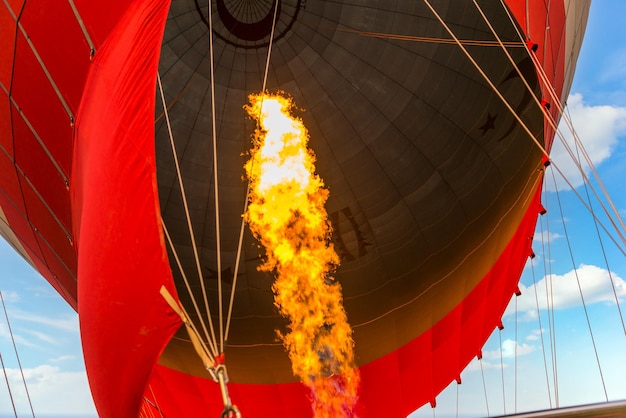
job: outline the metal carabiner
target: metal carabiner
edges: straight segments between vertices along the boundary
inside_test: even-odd
[[[231,406],[226,406],[223,412],[222,413],[220,418],[241,418],[241,414],[237,407],[233,405],[229,405]]]
[[[241,414],[239,410],[236,406],[232,405],[227,386],[228,377],[225,364],[223,362],[219,362],[217,367],[211,368],[209,371],[216,382],[219,384],[223,402],[224,404],[224,409],[221,415],[221,418],[241,418]]]

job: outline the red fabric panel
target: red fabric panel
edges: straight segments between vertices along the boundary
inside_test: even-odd
[[[164,416],[183,417],[203,416],[212,417],[219,417],[223,411],[223,404],[218,384],[210,379],[204,379],[186,374],[158,365],[153,372],[149,385],[144,396],[159,406]],[[298,383],[274,385],[257,385],[229,384],[229,392],[232,401],[240,410],[243,417],[281,417],[285,416],[303,418],[312,416],[311,409],[304,386]],[[158,412],[153,410],[154,416],[159,416]]]
[[[72,251],[72,264],[68,265],[65,261],[61,259],[57,251],[59,247],[67,249],[68,245],[51,247],[54,244],[48,243],[46,239],[39,235],[37,237],[39,245],[48,269],[52,276],[52,280],[48,280],[61,296],[76,310],[77,306],[76,296],[77,294],[77,282],[76,277],[71,273],[76,271],[76,263],[74,254]],[[73,249],[71,246],[69,249]]]
[[[29,0],[26,4],[20,20],[21,24],[32,41],[37,52],[44,62],[53,79],[74,114],[77,110],[90,61],[90,50],[68,1],[54,2],[46,0]]]
[[[571,58],[565,56],[565,43],[566,39],[565,26],[566,19],[564,1],[558,0],[548,2],[549,9],[544,0],[531,0],[527,1],[517,0],[507,0],[507,4],[524,31],[528,30],[527,37],[538,45],[536,55],[552,85],[556,91],[558,97],[561,97],[564,80],[565,60]],[[548,151],[551,147],[555,132],[547,123],[544,129],[544,136],[546,140]],[[551,114],[556,119],[558,115],[557,107],[553,105],[550,110]],[[549,99],[549,94],[544,87],[543,92],[544,98]]]
[[[161,228],[157,193],[154,142],[154,108],[156,74],[161,43],[169,2],[160,0],[138,0],[133,2],[96,54],[89,73],[77,120],[72,179],[72,208],[78,252],[78,306],[85,363],[94,400],[100,417],[105,418],[137,417],[146,384],[158,357],[166,343],[180,325],[180,320],[160,295],[159,290],[163,284],[175,295],[175,290]]]
[[[11,108],[9,98],[4,92],[0,91],[0,147],[2,148],[1,152],[8,154],[13,159],[13,142],[11,118]]]
[[[565,56],[566,53],[565,42],[567,38],[565,31],[566,16],[563,1],[554,1],[550,5],[548,20],[548,28],[544,29],[546,42],[546,52],[545,57],[541,57],[547,75],[556,92],[556,96],[564,100],[567,98],[562,97],[562,89],[564,82],[565,60],[571,58]],[[546,147],[550,151],[555,133],[553,129],[549,124],[545,124],[544,137],[548,139]],[[553,119],[556,120],[560,117],[557,106],[553,103],[550,110]],[[545,97],[548,101],[552,101],[547,91]]]
[[[40,198],[24,178],[20,175],[19,180],[26,210],[26,214],[37,235],[42,236],[55,251],[58,256],[72,271],[76,271],[76,254],[72,243],[65,232],[54,218],[49,210],[43,203]]]
[[[20,239],[24,247],[32,253],[31,258],[35,258],[42,259],[42,255],[39,250],[38,245],[31,228],[25,216],[25,212],[21,190],[13,163],[4,153],[0,153],[0,200],[0,206],[4,212],[8,222],[14,232]]]
[[[0,7],[0,82],[8,92],[10,85],[12,71],[15,37],[15,22],[10,12],[4,3]]]
[[[75,301],[60,284],[49,270],[46,261],[51,259],[50,257],[46,258],[41,250],[41,238],[38,238],[33,230],[31,225],[26,217],[21,189],[13,162],[2,152],[0,155],[0,206],[8,224],[33,263],[35,268],[46,278],[57,291],[72,307],[76,308]],[[65,277],[72,277],[66,271]],[[68,282],[71,283],[72,279]]]
[[[13,162],[4,152],[0,151],[0,189],[5,196],[12,202],[11,204],[20,212],[25,213],[22,195],[19,183],[17,179],[16,172]]]
[[[15,108],[13,108],[13,132],[15,140],[15,160],[18,166],[23,172],[60,222],[67,232],[71,231],[71,225],[69,201],[69,192],[63,179],[45,152]]]
[[[107,36],[131,2],[130,0],[114,0],[104,1],[82,0],[75,0],[75,4],[78,11],[83,20],[93,42],[94,42],[96,50],[101,46]]]
[[[18,32],[17,43],[17,49],[15,57],[15,68],[12,87],[12,96],[50,152],[67,177],[69,175],[72,149],[72,139],[73,131],[69,116],[63,107],[40,65],[22,34]]]

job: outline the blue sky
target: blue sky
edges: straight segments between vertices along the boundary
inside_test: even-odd
[[[555,377],[552,371],[551,328],[555,333],[559,405],[601,402],[605,399],[574,272],[578,273],[595,339],[609,400],[626,399],[626,362],[622,359],[626,348],[626,340],[591,217],[572,191],[562,190],[558,196],[564,209],[562,219],[556,193],[548,192],[544,198],[550,212],[542,220],[544,235],[551,234],[550,256],[539,253],[541,237],[537,234],[535,242],[536,259],[526,267],[520,285],[523,295],[517,299],[517,322],[513,303],[505,315],[503,332],[496,331],[485,347],[482,363],[474,360],[462,374],[463,385],[453,384],[438,397],[436,417],[455,416],[457,403],[461,416],[487,416],[508,412],[541,409],[556,405]],[[0,283],[36,416],[54,415],[95,417],[82,360],[77,316],[42,278],[3,241],[0,245]],[[626,196],[622,184],[626,178],[626,63],[626,29],[622,23],[626,12],[626,2],[618,0],[594,0],[569,102],[569,111],[576,127],[618,209],[626,217]],[[30,416],[4,314],[0,310],[0,349],[20,416]],[[603,235],[610,267],[623,311],[626,295],[626,257]],[[550,327],[552,319],[543,308],[537,314],[534,292],[537,287],[540,304],[545,302],[545,266],[549,267],[555,298],[554,327]],[[554,161],[575,183],[576,175],[560,146],[556,145],[553,154]],[[3,376],[0,380],[0,416],[14,416]],[[411,417],[434,416],[431,408],[427,405]],[[483,389],[481,365],[485,376],[486,398]],[[572,248],[572,257],[566,244],[569,238]],[[514,353],[516,345],[518,354],[516,369]],[[577,191],[584,194],[584,187],[577,187]],[[515,375],[519,384],[515,393]],[[542,335],[546,349],[542,351]],[[544,351],[548,372],[544,367]]]

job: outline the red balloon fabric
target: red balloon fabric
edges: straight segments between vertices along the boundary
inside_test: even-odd
[[[79,275],[88,279],[78,281],[78,308],[85,361],[87,366],[91,389],[100,415],[114,417],[136,416],[141,403],[145,385],[163,347],[180,325],[180,319],[169,307],[160,294],[160,286],[166,286],[171,293],[175,293],[162,233],[156,187],[154,149],[154,105],[155,77],[164,20],[167,15],[168,3],[160,1],[134,1],[102,45],[91,66],[77,118],[72,179],[72,202],[74,227],[77,246]]]

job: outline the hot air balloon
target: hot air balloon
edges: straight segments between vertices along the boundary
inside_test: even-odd
[[[365,1],[275,0],[239,1],[155,0],[71,1],[13,0],[0,5],[0,232],[79,314],[85,362],[95,404],[101,417],[231,415],[230,399],[245,416],[312,416],[306,388],[293,375],[288,356],[276,333],[287,326],[273,302],[272,273],[258,270],[265,251],[242,222],[248,196],[244,170],[256,124],[242,109],[252,92],[283,90],[294,99],[316,155],[316,169],[330,192],[326,206],[340,263],[334,275],[342,287],[344,307],[353,330],[355,361],[361,375],[358,415],[402,417],[436,397],[480,351],[511,299],[528,255],[540,204],[541,182],[559,110],[548,104],[568,94],[591,2],[544,1]],[[216,383],[198,355],[184,319],[196,329],[211,328],[219,355],[209,361],[218,368],[226,364],[228,380]],[[229,401],[224,401],[220,387],[228,387]]]

